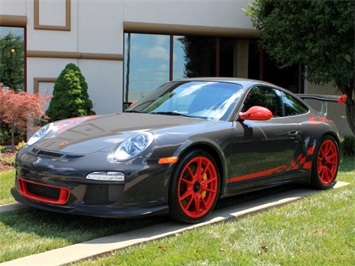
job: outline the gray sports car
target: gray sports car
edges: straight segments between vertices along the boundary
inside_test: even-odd
[[[11,191],[14,198],[18,201],[37,208],[56,212],[105,217],[128,218],[169,213],[172,219],[187,223],[196,223],[205,219],[212,211],[218,199],[287,183],[304,183],[319,189],[328,189],[334,185],[342,152],[343,139],[333,122],[314,110],[300,98],[286,90],[266,82],[244,79],[198,78],[168,82],[135,103],[123,113],[74,118],[48,124],[35,133],[16,157],[16,182]],[[325,101],[334,101],[333,97],[307,96]]]

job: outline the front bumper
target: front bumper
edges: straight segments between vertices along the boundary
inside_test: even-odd
[[[56,212],[102,217],[119,218],[128,218],[168,213],[167,186],[167,166],[158,164],[156,160],[149,160],[145,158],[136,158],[130,162],[115,164],[107,162],[105,154],[92,154],[70,160],[63,161],[44,156],[38,156],[25,151],[18,154],[16,161],[16,178],[15,185],[11,190],[12,195],[17,201],[36,208]],[[102,181],[85,179],[88,174],[97,171],[119,171],[125,173],[125,181]]]
[[[71,205],[59,205],[45,204],[39,201],[35,201],[23,196],[14,186],[11,190],[12,196],[19,202],[24,204],[35,208],[53,212],[68,214],[107,218],[121,218],[119,219],[135,218],[164,214],[168,213],[168,205],[165,205],[141,207],[136,206],[134,207],[123,207],[108,205],[89,205],[76,203]]]

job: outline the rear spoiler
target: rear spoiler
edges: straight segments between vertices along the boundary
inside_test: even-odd
[[[341,96],[330,95],[326,95],[306,94],[297,94],[297,96],[304,100],[316,100],[321,101],[322,107],[321,105],[321,109],[319,113],[323,116],[327,117],[328,104],[326,103],[331,102],[337,103],[341,104],[346,102],[347,96],[346,94],[341,95]]]
[[[341,104],[345,102],[347,97],[346,93],[340,96],[332,95],[325,95],[307,94],[297,94],[297,96],[304,100],[309,99],[314,100],[318,100],[324,102],[335,102]]]

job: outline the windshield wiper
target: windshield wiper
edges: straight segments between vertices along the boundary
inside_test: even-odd
[[[144,112],[133,110],[126,110],[123,112],[130,113],[144,113]]]
[[[172,112],[170,111],[168,112],[150,112],[150,114],[158,114],[165,115],[180,116],[188,117],[190,116],[186,115],[176,112]]]

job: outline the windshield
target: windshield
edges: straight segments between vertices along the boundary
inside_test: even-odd
[[[137,112],[159,114],[179,115],[209,119],[213,119],[222,120],[226,118],[232,110],[238,100],[241,93],[242,86],[233,83],[204,81],[190,81],[188,82],[174,82],[168,83],[147,95],[126,111],[129,112]]]

